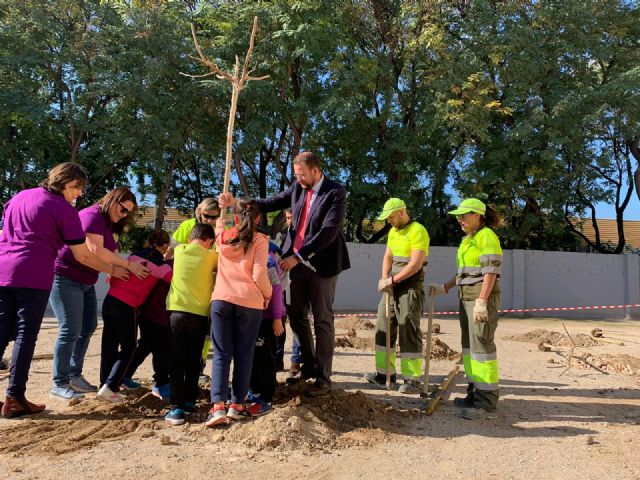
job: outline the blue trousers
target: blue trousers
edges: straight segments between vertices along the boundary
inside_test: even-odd
[[[243,403],[248,392],[250,382],[255,343],[258,335],[263,311],[259,309],[247,308],[224,301],[214,300],[211,305],[211,312],[212,326],[211,335],[214,347],[214,353],[212,371],[211,398],[212,402],[224,402],[229,398],[228,391],[230,366],[232,359],[234,363],[231,400],[232,403]]]
[[[7,345],[15,332],[15,341],[12,353],[9,382],[6,392],[7,396],[12,396],[24,401],[26,385],[38,335],[45,312],[49,295],[49,290],[7,287],[0,287],[0,345]]]
[[[72,378],[82,374],[84,360],[91,338],[97,327],[97,299],[94,285],[89,285],[76,282],[67,277],[56,275],[54,281],[49,300],[54,313],[59,323],[59,334],[54,348],[53,369],[53,383],[57,386],[67,386]]]

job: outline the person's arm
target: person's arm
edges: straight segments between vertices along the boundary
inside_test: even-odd
[[[272,295],[272,285],[269,278],[267,266],[268,258],[268,243],[266,239],[260,237],[260,240],[254,239],[256,243],[256,251],[254,257],[254,261],[252,275],[253,280],[261,292],[265,300],[265,306]]]
[[[115,278],[118,278],[123,280],[127,280],[129,276],[128,270],[119,266],[114,265],[104,261],[94,254],[89,250],[86,243],[80,243],[82,244],[68,245],[75,259],[79,262],[95,270],[106,273]]]
[[[395,284],[399,283],[409,278],[415,274],[423,268],[426,256],[426,252],[423,250],[412,250],[410,258],[409,263],[403,267],[400,271],[392,276],[393,282]]]
[[[86,244],[90,252],[96,256],[101,260],[112,265],[121,267],[126,269],[140,278],[148,276],[149,272],[148,268],[138,262],[132,262],[125,259],[104,247],[104,237],[98,234],[88,233],[86,235]]]
[[[317,253],[324,249],[335,240],[341,231],[346,211],[346,190],[342,187],[333,190],[327,195],[331,196],[325,200],[330,205],[329,209],[325,214],[323,219],[322,226],[318,232],[304,244],[297,253],[304,259],[307,260]]]
[[[381,270],[381,278],[385,278],[389,276],[391,271],[393,259],[393,253],[387,246],[383,258]]]
[[[265,213],[282,210],[292,207],[292,193],[295,186],[296,182],[292,182],[292,184],[284,191],[274,196],[264,199],[254,199],[261,213]]]
[[[483,275],[483,280],[481,292],[478,298],[483,300],[487,300],[493,289],[497,276],[497,274],[493,273],[487,273]]]

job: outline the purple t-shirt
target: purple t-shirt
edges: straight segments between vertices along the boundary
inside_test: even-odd
[[[59,253],[55,263],[55,274],[66,277],[76,282],[88,285],[93,285],[98,281],[99,272],[76,261],[72,253],[69,248],[65,246]],[[99,205],[95,204],[80,211],[79,215],[85,234],[95,234],[103,237],[103,247],[113,252],[118,249],[118,245],[114,238],[112,230],[108,225]]]
[[[58,252],[65,244],[69,245],[82,244],[85,240],[85,235],[77,212],[61,195],[50,193],[46,189],[38,187],[20,192],[9,201],[3,215],[3,232],[0,236],[0,286],[50,290],[53,282],[54,264]]]

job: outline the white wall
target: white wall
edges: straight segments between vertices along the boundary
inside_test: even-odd
[[[522,308],[609,305],[640,303],[640,257],[633,255],[605,255],[578,253],[512,250],[504,250],[501,282],[503,309]],[[385,245],[368,245],[352,243],[348,245],[352,267],[339,276],[334,307],[336,311],[375,312],[380,297],[376,289]],[[433,282],[442,282],[455,274],[456,268],[455,259],[456,247],[431,247],[424,285]],[[579,318],[624,318],[628,316],[640,316],[640,309],[613,309],[569,312],[550,312],[545,315]],[[436,300],[436,311],[457,310],[457,298],[455,289],[446,296],[439,296]],[[96,286],[100,304],[106,293],[107,287],[102,274]]]

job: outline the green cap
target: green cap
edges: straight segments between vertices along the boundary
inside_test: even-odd
[[[388,218],[390,214],[395,212],[406,208],[406,205],[404,201],[398,198],[391,198],[384,203],[383,209],[377,220],[384,220]]]
[[[474,198],[470,198],[462,201],[459,206],[454,210],[447,213],[454,215],[462,215],[471,212],[480,214],[485,216],[486,210],[486,206],[481,200]]]

